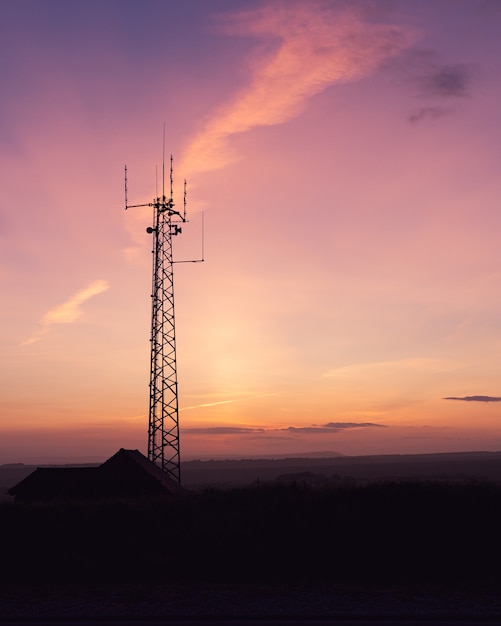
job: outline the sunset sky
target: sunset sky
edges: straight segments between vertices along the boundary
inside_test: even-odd
[[[146,451],[148,396],[151,269],[151,208],[124,210],[124,163],[128,168],[129,203],[152,201],[162,165],[162,135],[174,161],[174,196],[180,206],[187,177],[189,222],[174,242],[177,260],[200,258],[202,213],[205,225],[205,263],[176,265],[175,284],[182,458],[250,456],[334,450],[349,455],[501,449],[501,4],[500,0],[18,0],[3,3],[0,27],[0,273],[1,289],[0,462],[102,461],[123,447]]]

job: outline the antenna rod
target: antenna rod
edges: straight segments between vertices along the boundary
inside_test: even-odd
[[[201,246],[202,248],[201,253],[202,251],[201,260],[203,261],[205,260],[204,253],[204,212],[202,212],[202,239]]]
[[[185,178],[184,181],[184,196],[183,203],[184,209],[183,214],[183,218],[186,222],[186,209],[187,191],[187,182]]]
[[[174,263],[178,262],[173,259],[173,238],[182,233],[180,223],[186,223],[186,180],[184,186],[184,212],[175,211],[173,197],[173,157],[170,155],[170,198],[165,197],[165,126],[164,129],[162,176],[162,197],[156,196],[152,202],[132,205],[128,205],[127,192],[127,166],[125,166],[125,186],[126,208],[137,207],[153,207],[152,225],[146,229],[147,233],[153,236],[153,248],[151,329],[150,340],[150,367],[148,433],[148,459],[155,463],[175,481],[181,483],[180,444],[176,344],[174,305]],[[156,183],[159,184],[157,171]]]
[[[173,157],[171,153],[170,158],[170,198],[172,201],[173,197]]]
[[[124,174],[125,174],[124,179],[124,183],[125,201],[125,209],[127,209],[128,203],[127,181],[127,166],[125,163],[124,170]]]
[[[165,124],[164,122],[163,133],[163,139],[162,170],[162,200],[165,200]],[[171,199],[172,197],[172,190],[171,192]]]

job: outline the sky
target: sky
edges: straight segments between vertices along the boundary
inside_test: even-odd
[[[176,329],[182,459],[245,457],[333,451],[349,455],[426,453],[501,449],[501,210],[501,3],[497,0],[223,0],[3,0],[0,28],[0,285],[0,462],[103,461],[122,447],[146,451],[151,307],[151,208],[124,209],[124,164],[127,168],[129,204],[150,203],[157,194],[162,167],[164,126],[166,152],[173,155],[174,199],[181,207],[186,177],[188,222],[174,242],[175,260],[199,259],[204,222],[204,263],[175,265]]]

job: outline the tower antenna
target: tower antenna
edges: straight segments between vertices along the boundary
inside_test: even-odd
[[[128,198],[127,181],[127,166],[125,163],[124,170],[124,184],[125,204],[125,209],[127,209],[128,202]]]
[[[170,158],[170,197],[172,200],[173,196],[173,157],[171,153]]]
[[[152,304],[150,341],[151,345],[149,395],[148,439],[148,458],[159,466],[176,482],[181,483],[180,458],[178,390],[174,304],[174,266],[172,238],[183,232],[180,223],[187,223],[185,207],[182,214],[175,210],[173,198],[173,160],[171,155],[170,168],[170,198],[165,197],[165,158],[163,158],[162,197],[157,196],[151,203],[132,205],[126,204],[126,209],[138,207],[153,207],[153,225],[147,228],[146,232],[153,235]],[[163,148],[165,151],[165,127]]]
[[[185,219],[186,217],[186,212],[187,192],[187,182],[185,178],[184,180],[184,185],[183,204],[183,213]]]
[[[164,123],[163,132],[163,137],[162,158],[162,198],[165,202],[165,125]],[[172,201],[172,188],[171,190],[170,198]]]

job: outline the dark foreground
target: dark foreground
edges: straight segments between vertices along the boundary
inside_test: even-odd
[[[501,600],[496,586],[484,587],[459,584],[442,586],[422,585],[363,585],[323,583],[311,584],[227,584],[215,583],[167,584],[163,583],[50,585],[41,583],[35,586],[4,586],[0,594],[0,623],[10,619],[19,621],[64,620],[75,620],[92,623],[108,620],[141,623],[160,621],[180,623],[195,619],[201,622],[239,624],[251,620],[274,623],[331,623],[324,620],[386,624],[413,623],[467,623],[479,621],[501,623]]]
[[[486,618],[501,614],[501,534],[501,488],[491,483],[393,482],[354,487],[346,486],[267,485],[227,490],[207,490],[165,500],[37,504],[4,504],[0,506],[1,566],[0,617],[88,616],[92,617],[225,616],[277,617],[374,616],[482,616]]]

